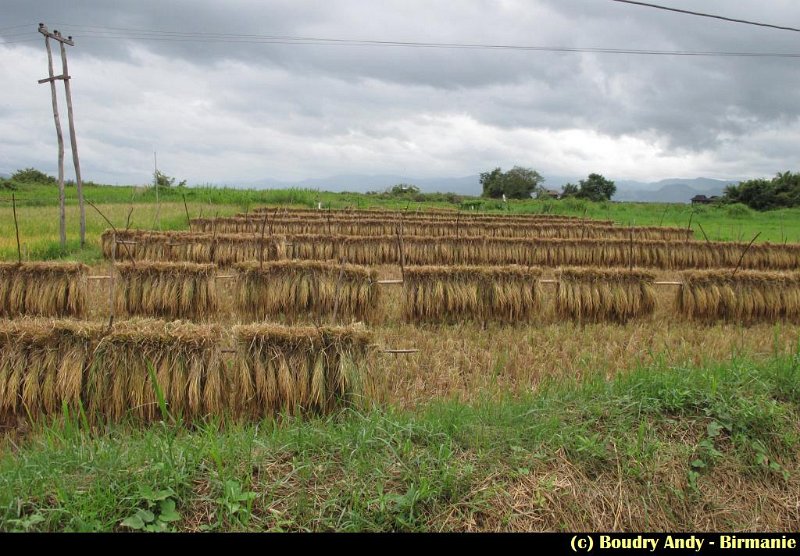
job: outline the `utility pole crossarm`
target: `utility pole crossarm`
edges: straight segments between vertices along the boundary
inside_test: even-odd
[[[57,80],[67,80],[72,78],[69,76],[61,75],[57,75],[59,76],[55,76],[42,79],[38,80],[38,83],[41,84],[54,81]]]
[[[44,24],[40,23],[37,31],[45,36],[53,39],[70,46],[75,46],[71,36],[65,38],[56,30],[50,32]]]

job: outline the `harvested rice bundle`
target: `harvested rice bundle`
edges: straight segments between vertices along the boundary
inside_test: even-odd
[[[386,209],[369,209],[365,210],[343,209],[302,209],[279,206],[281,207],[259,207],[252,210],[248,217],[256,218],[266,212],[270,213],[270,218],[285,217],[311,217],[323,219],[345,216],[356,218],[381,218],[408,219],[412,218],[433,220],[462,218],[469,221],[488,220],[505,222],[520,221],[530,222],[537,221],[557,222],[561,221],[578,223],[588,221],[606,224],[614,224],[612,220],[589,220],[583,217],[549,214],[530,214],[518,213],[512,214],[449,210],[436,210],[428,209],[412,211],[402,211]],[[237,216],[245,216],[243,213]]]
[[[527,321],[533,317],[539,308],[540,295],[538,281],[541,276],[541,269],[516,266],[489,267],[471,266],[440,267],[426,266],[412,266],[405,269],[404,289],[405,293],[405,314],[408,321],[449,322],[461,322],[468,319],[514,322]]]
[[[625,323],[630,319],[650,315],[655,307],[654,274],[646,271],[622,269],[568,268],[557,271],[556,311],[558,315],[581,322],[600,322],[607,321]]]
[[[285,238],[281,236],[266,237],[262,240],[260,236],[248,234],[217,234],[215,244],[213,259],[219,266],[226,266],[249,261],[274,261],[286,258],[286,251]]]
[[[361,266],[331,262],[301,261],[276,261],[263,264],[249,263],[236,266],[239,271],[237,281],[237,302],[240,313],[254,320],[264,320],[281,314],[293,320],[299,317],[311,318],[332,315],[335,309],[338,320],[369,320],[375,313],[379,300],[379,287],[377,283],[377,272]]]
[[[0,321],[0,417],[29,416],[33,419],[62,414],[65,405],[72,415],[78,415],[82,407],[82,396],[87,364],[94,346],[102,333],[103,325],[73,321],[61,320],[55,321],[25,318],[17,321]]]
[[[352,404],[359,405],[363,400],[363,375],[366,359],[371,347],[371,336],[363,327],[290,327],[268,324],[235,326],[233,332],[236,339],[239,354],[237,371],[232,375],[232,392],[237,404],[236,411],[243,416],[256,418],[273,415],[281,410],[290,413],[328,413],[342,406]]]
[[[129,417],[147,422],[161,418],[156,383],[163,394],[170,416],[186,420],[194,420],[213,415],[221,415],[226,407],[228,387],[219,350],[222,329],[216,325],[199,325],[178,321],[169,323],[150,319],[136,319],[116,323],[109,334],[100,341],[87,377],[86,395],[91,416],[117,421]]]
[[[11,317],[22,315],[57,317],[69,316],[80,317],[85,313],[86,302],[88,267],[80,263],[27,262],[23,263],[0,263],[0,315]]]
[[[784,319],[796,322],[800,316],[800,272],[781,273],[746,270],[739,270],[734,274],[732,270],[686,271],[681,274],[682,284],[676,293],[675,304],[676,312],[688,318],[701,321],[730,320],[746,323],[763,322],[772,322]]]
[[[345,215],[324,218],[284,216],[269,218],[269,228],[273,234],[316,234],[364,236],[394,235],[400,227],[404,236],[463,237],[512,237],[586,239],[626,239],[632,234],[638,239],[662,239],[689,240],[693,233],[686,228],[640,227],[623,228],[584,220],[579,223],[558,221],[554,222],[540,221],[525,222],[477,221],[473,219],[424,219],[411,216],[401,219],[374,218],[371,214],[367,218]],[[192,227],[195,231],[226,233],[245,233],[258,234],[266,224],[263,219],[247,216],[216,219],[192,219]]]
[[[216,265],[209,264],[146,262],[141,262],[135,265],[128,263],[122,263],[116,266],[121,281],[116,287],[115,304],[117,312],[121,314],[149,316],[176,319],[182,318],[196,320],[206,319],[215,314],[218,308],[216,281],[215,277]]]
[[[120,231],[115,234],[107,230],[102,237],[104,255],[109,259],[113,250],[112,245],[116,239],[115,258],[119,261],[135,260],[178,261],[200,263],[215,263],[224,267],[239,262],[258,260],[277,260],[285,258],[286,254],[285,240],[281,235],[263,238],[250,234],[216,234],[189,232]]]

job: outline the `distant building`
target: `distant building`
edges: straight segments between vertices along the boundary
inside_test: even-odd
[[[555,199],[559,199],[561,195],[559,191],[550,189],[545,189],[542,193],[542,197],[544,198]]]
[[[694,206],[694,204],[710,204],[718,201],[721,198],[718,196],[714,196],[708,197],[702,194],[698,194],[691,198],[691,202]]]

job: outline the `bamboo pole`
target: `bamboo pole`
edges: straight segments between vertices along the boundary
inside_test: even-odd
[[[733,277],[739,269],[743,261],[745,255],[749,249],[750,249],[754,242],[761,233],[760,230],[751,240],[747,246],[743,251],[740,257],[736,267],[733,272],[731,276]]]
[[[710,241],[703,228],[699,221],[698,224],[698,225],[707,243],[710,243]]]
[[[87,200],[87,203],[98,212],[101,216],[111,227],[114,233],[114,238],[115,240],[113,246],[115,251],[116,245],[116,235],[118,231],[111,221],[104,215],[96,205],[90,201]],[[127,244],[131,242],[120,242],[124,246],[133,266],[136,266],[135,260],[127,245]],[[112,257],[116,256],[112,251]]]
[[[260,270],[263,270],[263,259],[264,241],[264,237],[268,215],[268,211],[265,211],[264,219],[263,220],[261,230],[261,238],[259,248],[259,266]]]
[[[21,263],[22,259],[21,254],[21,248],[20,244],[18,222],[16,210],[15,196],[12,192],[12,205],[16,236],[16,240],[18,255],[18,263],[22,264]]]
[[[109,319],[108,330],[110,331],[113,325],[115,314],[115,289],[116,285],[115,278],[115,262],[116,240],[116,231],[112,235],[112,242],[111,265],[109,279],[110,277],[109,298]]]
[[[340,292],[342,279],[343,279],[346,261],[346,257],[343,258],[338,276],[335,292],[334,305],[331,322],[332,324],[336,322],[337,312],[338,314],[339,300]]]
[[[182,194],[182,197],[188,224],[189,230],[191,233],[192,229],[191,220],[189,214],[188,207],[186,201],[185,194]]]

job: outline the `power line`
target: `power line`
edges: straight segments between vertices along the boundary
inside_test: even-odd
[[[198,42],[235,44],[240,43],[249,44],[310,45],[372,47],[485,50],[537,51],[546,52],[614,54],[673,56],[721,57],[792,58],[800,58],[800,53],[669,50],[551,46],[475,43],[448,43],[378,40],[351,39],[303,36],[271,35],[169,31],[92,26],[73,26],[61,23],[60,26],[65,26],[79,31],[82,39],[117,40],[121,39],[172,42]]]
[[[29,39],[25,39],[9,41],[0,41],[0,45],[4,45],[21,43],[30,42],[36,41],[37,42],[40,40],[35,38],[31,38]]]
[[[58,25],[68,27],[81,33],[81,39],[154,41],[169,42],[195,42],[233,44],[261,44],[372,47],[479,50],[609,54],[630,55],[696,57],[792,58],[800,58],[800,53],[774,52],[667,50],[643,49],[552,46],[473,43],[449,43],[353,39],[302,36],[245,34],[237,33],[219,33],[171,31],[80,25],[76,26],[62,23]],[[9,41],[0,42],[0,44],[12,44],[32,41],[38,39],[18,39]]]
[[[35,24],[24,23],[26,24],[22,24],[11,26],[0,28],[0,32],[20,28],[31,26],[32,28]]]
[[[731,18],[723,16],[699,12],[659,5],[633,0],[611,0],[616,2],[629,4],[652,8],[695,16],[711,18],[729,22],[751,25],[795,32],[800,32],[800,28],[789,27],[741,19]]]

